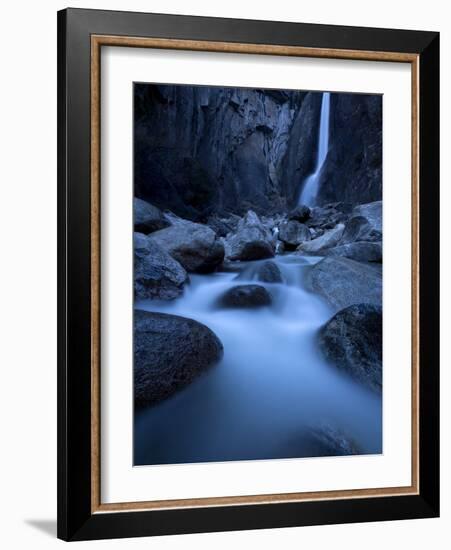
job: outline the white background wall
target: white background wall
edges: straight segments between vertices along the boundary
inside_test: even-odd
[[[56,11],[67,6],[61,1],[32,2],[28,0],[2,5],[0,112],[0,236],[1,240],[0,299],[0,373],[0,435],[0,541],[3,548],[52,548],[63,543],[55,539],[56,503]],[[446,3],[441,0],[398,2],[391,0],[324,0],[317,2],[234,0],[215,2],[209,0],[101,1],[71,1],[71,7],[79,7],[265,19],[319,23],[434,30],[442,32],[442,91],[442,281],[451,281],[450,247],[451,221],[450,213],[450,109],[451,23]],[[82,543],[84,547],[141,548],[151,543],[155,549],[243,548],[251,546],[287,548],[305,547],[368,550],[402,546],[410,549],[445,548],[451,533],[450,465],[451,461],[450,430],[450,293],[449,284],[442,284],[442,519],[245,532]]]

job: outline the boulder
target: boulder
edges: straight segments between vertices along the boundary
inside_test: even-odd
[[[148,238],[165,250],[189,272],[207,273],[213,271],[223,262],[224,256],[224,247],[221,241],[217,237],[214,231],[207,226],[173,217],[171,220],[172,224],[171,226],[151,234]]]
[[[258,281],[266,283],[282,283],[283,279],[282,274],[277,264],[272,260],[268,260],[261,262],[250,262],[246,265],[238,264],[234,262],[230,262],[230,266],[236,269],[239,265],[239,270],[238,274],[235,278],[235,280],[248,281]]]
[[[346,224],[340,244],[344,244],[361,241],[373,242],[382,240],[382,200],[370,203],[361,205],[355,207],[350,218]]]
[[[288,220],[294,220],[303,223],[307,221],[310,217],[311,213],[311,211],[309,207],[305,205],[299,205],[293,209],[288,215]]]
[[[357,216],[350,218],[346,224],[340,243],[341,244],[345,244],[362,241],[371,242],[382,240],[382,232],[375,229],[370,225],[365,217],[361,216]]]
[[[377,231],[382,232],[382,201],[375,201],[373,202],[359,205],[354,208],[352,214],[354,216],[361,216],[365,217],[370,225]]]
[[[361,262],[382,262],[382,242],[363,242],[356,242],[337,246],[327,250],[327,256],[332,256],[336,257],[339,256],[344,257]]]
[[[218,362],[223,353],[223,346],[217,336],[207,327],[193,320],[173,315],[136,310],[134,314],[134,397],[135,407],[155,404],[168,397],[178,390],[186,386],[199,375]]]
[[[255,212],[251,210],[239,221],[236,232],[228,235],[225,240],[225,245],[226,257],[231,260],[240,260],[244,261],[262,259],[273,257],[275,253],[275,239],[271,231],[265,227]]]
[[[161,211],[156,207],[145,201],[135,197],[133,200],[134,224],[134,231],[146,234],[154,232],[169,226],[170,224]]]
[[[282,223],[279,229],[278,238],[284,243],[287,250],[294,249],[302,243],[311,240],[311,236],[309,228],[305,225],[297,221],[293,220],[289,220],[289,221]]]
[[[134,232],[133,239],[133,245],[134,255],[139,257],[143,257],[149,254],[150,250],[150,245],[148,237],[144,233]]]
[[[315,229],[320,229],[324,230],[333,228],[339,223],[345,223],[349,217],[349,212],[343,212],[343,209],[336,208],[337,204],[331,204],[321,207],[317,206],[312,208],[309,219],[305,222],[308,227]]]
[[[182,294],[185,284],[188,280],[188,275],[184,268],[164,250],[144,235],[139,233],[134,233],[134,293],[136,299],[151,299],[170,300],[175,298]]]
[[[246,285],[238,285],[231,288],[222,295],[218,302],[220,306],[228,308],[253,308],[267,306],[273,302],[270,294],[263,286],[251,284]]]
[[[282,274],[278,266],[274,261],[268,260],[259,266],[256,272],[256,276],[257,280],[266,283],[282,283],[283,279]]]
[[[340,311],[319,330],[319,344],[326,358],[338,368],[369,388],[380,393],[382,389],[382,307],[366,303],[359,303],[348,307]]]
[[[317,254],[321,255],[322,252],[327,249],[336,246],[340,240],[342,236],[344,228],[344,224],[338,224],[332,229],[326,231],[320,236],[312,240],[303,242],[297,249],[298,252],[302,254]]]
[[[233,214],[226,218],[222,218],[217,215],[213,215],[209,217],[206,223],[216,234],[219,237],[226,237],[227,234],[236,230],[240,217]]]
[[[327,300],[330,305],[337,309],[341,309],[354,304],[363,302],[376,305],[382,305],[382,273],[379,264],[366,264],[342,257],[326,257],[310,269],[306,276],[306,283],[312,291],[317,292]]]

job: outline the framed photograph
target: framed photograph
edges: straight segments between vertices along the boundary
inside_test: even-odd
[[[58,181],[59,202],[58,537],[75,540],[433,517],[439,515],[439,327],[439,34],[431,32],[71,9],[58,12]]]

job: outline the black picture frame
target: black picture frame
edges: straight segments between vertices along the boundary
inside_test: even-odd
[[[430,32],[229,19],[78,9],[66,9],[58,13],[58,537],[65,540],[80,540],[327,524],[438,517],[439,513],[439,33]],[[350,51],[397,52],[418,55],[419,71],[418,97],[419,101],[419,347],[419,493],[412,495],[209,507],[92,513],[91,368],[92,337],[91,328],[91,113],[91,35],[105,35],[289,46]]]

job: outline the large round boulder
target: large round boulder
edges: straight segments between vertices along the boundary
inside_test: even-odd
[[[269,260],[259,265],[256,271],[256,276],[257,280],[266,283],[283,283],[283,277],[281,272],[277,264],[273,260]]]
[[[136,408],[156,404],[187,385],[202,373],[214,365],[221,359],[223,352],[222,344],[216,335],[207,327],[198,322],[187,318],[166,314],[135,310],[134,315],[134,400]]]
[[[280,225],[279,230],[278,238],[284,243],[287,250],[293,250],[297,248],[300,244],[311,240],[311,234],[309,229],[306,225],[294,220],[290,220]]]
[[[380,393],[382,389],[382,307],[365,303],[359,303],[346,308],[340,311],[321,328],[319,335],[320,346],[326,358],[338,368],[369,388]]]
[[[344,257],[328,257],[319,262],[306,273],[306,283],[311,290],[321,295],[334,309],[341,309],[353,304],[364,302],[382,306],[382,278],[381,265],[358,262]]]
[[[231,288],[223,294],[219,300],[219,305],[228,308],[253,308],[267,306],[273,302],[270,294],[264,287],[259,285],[250,284],[248,285],[238,285]]]
[[[174,217],[171,221],[171,226],[151,234],[148,238],[165,250],[189,272],[206,273],[214,271],[223,261],[224,257],[224,247],[221,241],[217,238],[216,234],[212,229],[205,225],[192,222]]]
[[[134,226],[134,230],[144,234],[148,234],[159,230],[169,226],[170,222],[166,219],[161,211],[153,205],[141,199],[135,197],[133,200]]]
[[[188,275],[185,269],[164,250],[146,236],[139,233],[134,233],[134,293],[136,299],[151,299],[170,300],[175,298],[183,293],[184,286],[188,279]]]

